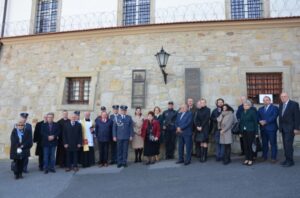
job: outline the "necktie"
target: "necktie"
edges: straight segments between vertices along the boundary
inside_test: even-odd
[[[52,131],[52,124],[49,124],[49,130]]]
[[[122,119],[124,119],[124,115],[122,115]]]
[[[269,106],[265,106],[264,108],[265,112],[267,111],[268,107]]]
[[[284,102],[282,112],[282,116],[283,116],[286,109],[287,104],[285,103]]]
[[[182,119],[185,113],[186,112],[183,112],[180,118],[180,121]]]

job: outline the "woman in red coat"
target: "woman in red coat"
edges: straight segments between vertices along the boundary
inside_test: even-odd
[[[160,126],[159,121],[155,120],[154,117],[154,112],[150,111],[148,114],[148,118],[144,120],[142,127],[142,131],[141,136],[143,137],[144,141],[144,156],[146,156],[148,157],[148,161],[146,164],[146,165],[153,164],[155,163],[155,159],[157,143],[159,139],[160,135]]]

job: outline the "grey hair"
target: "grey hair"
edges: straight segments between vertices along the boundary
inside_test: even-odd
[[[49,112],[48,114],[47,112],[47,115],[54,116],[54,113],[53,112]]]
[[[246,104],[250,106],[251,107],[252,106],[252,102],[251,101],[247,99],[248,100],[245,100],[243,104]]]

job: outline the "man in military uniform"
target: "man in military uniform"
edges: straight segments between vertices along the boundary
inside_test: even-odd
[[[28,113],[21,113],[20,116],[21,117],[21,121],[23,121],[25,123],[24,130],[25,133],[29,133],[30,139],[32,140],[31,145],[33,144],[33,138],[32,125],[27,122],[27,119],[29,115]],[[23,168],[23,172],[25,173],[28,173],[28,166],[29,160],[27,156],[24,160]],[[30,152],[29,155],[30,157]]]
[[[114,122],[113,127],[113,140],[118,143],[117,144],[117,153],[118,157],[117,161],[118,165],[118,168],[125,167],[127,167],[127,163],[128,151],[129,141],[131,141],[134,133],[133,132],[133,123],[132,118],[128,115],[126,115],[127,110],[128,106],[122,105],[120,107],[121,110],[120,115],[117,116]]]
[[[162,127],[165,132],[165,141],[166,155],[166,159],[174,159],[174,155],[176,142],[176,130],[175,123],[177,115],[177,113],[174,109],[174,103],[171,101],[169,101],[168,104],[168,109],[164,111],[162,115],[163,119],[163,127]]]
[[[114,140],[113,142],[113,136],[111,135],[110,147],[111,149],[111,160],[110,164],[116,164],[117,162],[117,144]],[[113,112],[114,113],[110,115],[110,121],[111,119],[114,123],[115,122],[117,117],[119,114],[119,105],[114,105],[112,106]]]

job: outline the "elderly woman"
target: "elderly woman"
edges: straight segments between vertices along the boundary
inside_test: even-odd
[[[160,136],[160,125],[158,121],[154,119],[154,112],[150,111],[146,120],[144,120],[142,127],[142,134],[141,134],[144,140],[144,156],[146,156],[148,157],[148,161],[146,164],[146,165],[153,164],[155,163],[155,159],[157,144],[158,141]]]
[[[250,100],[246,100],[243,104],[244,111],[242,112],[240,122],[240,131],[242,132],[242,136],[244,141],[245,159],[244,163],[242,164],[250,166],[253,164],[253,157],[252,145],[255,139],[255,137],[258,137],[258,128],[257,115],[256,111],[252,108],[251,109],[252,104]]]
[[[231,145],[233,141],[232,136],[232,132],[231,130],[233,125],[235,121],[235,118],[233,112],[234,112],[233,108],[228,105],[229,104],[224,104],[222,108],[223,110],[219,117],[217,118],[218,124],[218,128],[220,132],[220,139],[219,141],[222,146],[223,144],[224,149],[223,164],[226,165],[230,163],[231,161],[230,155],[231,153]]]
[[[24,159],[28,158],[30,154],[30,149],[32,145],[32,142],[31,137],[29,133],[25,133],[25,129],[24,128],[25,124],[23,121],[19,121],[16,126],[12,131],[10,139],[11,139],[10,158],[11,159],[13,160],[12,164],[12,168],[14,172],[15,176],[15,179],[23,178],[22,174],[23,170],[23,167]]]
[[[142,125],[144,120],[142,114],[141,107],[137,107],[135,111],[135,116],[131,119],[133,120],[133,124],[134,134],[132,142],[132,146],[135,151],[135,163],[139,162],[143,162],[142,161],[141,157],[143,152],[144,142],[143,138],[141,136],[141,131]]]

